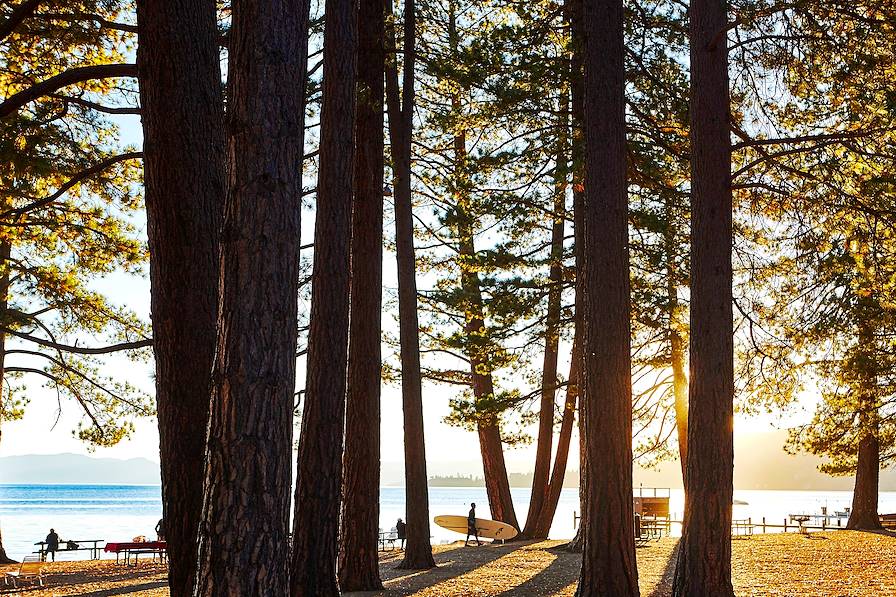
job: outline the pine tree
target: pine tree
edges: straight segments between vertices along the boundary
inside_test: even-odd
[[[340,531],[338,572],[341,591],[369,591],[383,589],[379,574],[378,542],[379,535],[380,445],[380,388],[382,372],[381,345],[383,234],[384,144],[384,6],[380,0],[368,0],[360,3],[358,15],[358,88],[356,128],[356,155],[352,217],[351,274],[351,293],[345,442],[343,476],[343,501]]]
[[[303,103],[307,56],[308,4],[238,0],[232,3],[227,97],[228,157],[227,191],[221,240],[221,276],[218,331],[206,460],[203,513],[200,531],[196,595],[268,595],[281,597],[288,593],[288,538],[293,402],[295,384],[301,181],[300,177],[303,153]]]
[[[201,514],[206,430],[208,425],[211,375],[215,349],[219,271],[219,237],[225,188],[224,157],[224,120],[216,10],[215,2],[137,2],[139,32],[138,60],[144,140],[145,188],[150,251],[152,311],[164,521],[170,569],[169,585],[172,596],[191,596],[195,578],[197,533]]]
[[[52,10],[33,1],[4,6],[0,37],[0,58],[5,66],[0,78],[5,96],[0,104],[0,309],[0,416],[6,422],[23,416],[27,403],[22,392],[34,381],[41,381],[79,406],[85,417],[76,432],[81,439],[96,445],[113,445],[132,432],[132,418],[153,413],[150,398],[119,377],[102,374],[106,356],[122,350],[141,360],[151,342],[147,326],[130,310],[116,305],[95,289],[96,281],[115,271],[139,274],[147,255],[131,219],[142,206],[136,187],[142,153],[116,143],[118,129],[104,114],[134,114],[137,110],[128,101],[136,92],[130,80],[122,80],[117,88],[101,78],[105,75],[135,75],[134,65],[122,65],[124,52],[135,26],[116,22],[123,7],[118,3],[75,2]],[[0,562],[10,560],[0,544]]]
[[[405,555],[399,566],[405,569],[427,569],[435,566],[430,542],[428,483],[424,434],[416,273],[417,261],[415,256],[412,185],[412,141],[415,105],[416,25],[417,14],[414,0],[404,0],[403,11],[401,81],[399,77],[396,23],[391,1],[387,5],[387,50],[394,53],[394,58],[387,60],[386,73],[386,96],[394,189],[395,239],[398,276],[398,298],[403,419],[406,507],[408,534]]]

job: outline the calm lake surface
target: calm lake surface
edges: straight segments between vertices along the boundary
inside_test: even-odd
[[[69,485],[0,485],[0,523],[5,547],[12,557],[19,558],[35,550],[34,542],[43,540],[52,526],[63,540],[101,539],[105,541],[128,541],[136,535],[154,536],[154,527],[161,515],[161,495],[159,486]],[[790,513],[819,513],[822,506],[827,506],[830,513],[850,505],[852,492],[735,490],[735,499],[747,505],[734,505],[734,518],[752,517],[755,522],[765,516],[769,523],[781,524]],[[432,487],[430,491],[430,515],[449,514],[466,515],[470,502],[476,502],[479,517],[488,517],[488,502],[484,488],[446,488]],[[552,538],[562,539],[574,536],[573,513],[579,511],[578,493],[577,489],[563,489],[551,534]],[[399,517],[405,518],[404,488],[384,487],[381,491],[380,527],[391,529]],[[515,487],[512,491],[518,517],[522,523],[528,507],[529,490]],[[463,537],[432,524],[433,543],[451,542]],[[896,492],[882,492],[880,496],[880,512],[896,512]],[[671,490],[671,508],[674,518],[679,519],[683,508],[683,495],[681,490]],[[60,555],[60,559],[83,558],[86,552]]]

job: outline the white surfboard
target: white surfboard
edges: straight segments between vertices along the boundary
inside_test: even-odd
[[[480,538],[484,538],[502,540],[508,540],[513,538],[519,533],[514,527],[506,523],[487,519],[476,518],[476,527]],[[441,527],[461,534],[466,535],[468,530],[468,522],[467,517],[454,515],[441,515],[434,517],[434,522]]]

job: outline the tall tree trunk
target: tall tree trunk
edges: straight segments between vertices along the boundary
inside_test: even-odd
[[[537,519],[531,537],[535,539],[547,539],[549,534],[559,501],[564,482],[573,427],[575,420],[575,414],[579,383],[581,357],[579,349],[579,339],[575,338],[573,345],[569,376],[556,453],[547,495]]]
[[[582,597],[601,595],[623,596],[639,594],[634,546],[632,480],[631,316],[628,239],[628,203],[626,173],[623,16],[623,0],[584,0],[585,141],[585,189],[582,222],[583,255],[582,288],[584,419],[587,516],[582,566],[577,594]]]
[[[860,375],[861,385],[855,390],[859,392],[859,423],[862,435],[858,445],[857,464],[852,505],[847,525],[847,529],[864,530],[878,530],[882,528],[878,511],[880,466],[879,419],[877,392],[878,388],[877,351],[872,314],[880,309],[874,300],[869,298],[862,298],[860,304],[858,344],[863,357],[855,361],[863,365]]]
[[[477,431],[479,438],[487,494],[492,518],[518,528],[518,524],[512,499],[503,453],[503,446],[496,416],[490,416],[478,422]]]
[[[358,17],[354,0],[327,0],[324,42],[320,159],[316,212],[314,265],[307,370],[306,394],[299,446],[293,529],[293,547],[290,583],[292,597],[339,596],[336,576],[337,546],[340,505],[348,343],[352,209],[352,185],[354,170],[354,123],[355,119],[358,41],[357,37]]]
[[[673,376],[673,395],[677,436],[679,451],[679,456],[683,481],[686,470],[687,452],[688,407],[688,384],[686,372],[685,335],[682,330],[683,324],[679,319],[681,309],[678,294],[677,278],[678,274],[673,254],[675,239],[671,232],[671,214],[667,211],[666,255],[667,301],[670,360]]]
[[[684,347],[686,341],[679,330],[673,329],[670,332],[670,356],[673,373],[673,387],[674,405],[676,420],[676,427],[679,450],[679,455],[683,481],[686,471],[687,454],[688,414],[688,383],[685,369],[686,365]]]
[[[582,237],[583,226],[584,174],[584,137],[583,133],[584,103],[583,44],[584,46],[583,7],[582,0],[565,0],[564,8],[570,25],[570,33],[571,51],[570,64],[571,75],[570,79],[571,99],[573,199],[575,254],[576,332],[581,340],[583,326],[581,319],[584,241]],[[581,553],[583,548],[587,512],[585,496],[587,469],[585,465],[583,420],[585,407],[584,388],[579,374],[578,392],[579,396],[579,418],[578,422],[579,442],[579,464],[580,478],[579,483],[580,517],[577,533],[567,546],[568,551]],[[575,352],[572,357],[580,359],[577,368],[581,371],[583,354],[579,351],[578,356]]]
[[[338,568],[339,583],[342,591],[370,591],[382,589],[378,557],[380,460],[380,391],[382,371],[381,342],[384,151],[383,133],[384,59],[384,6],[382,0],[361,0],[358,15],[358,84],[354,186],[351,251],[351,289],[345,447],[343,459],[343,499]]]
[[[396,38],[394,30],[391,0],[387,4],[387,41],[391,55],[386,68],[386,90],[394,190],[395,233],[398,285],[400,351],[403,411],[407,539],[405,555],[398,568],[409,569],[427,569],[435,566],[430,541],[429,511],[422,399],[422,382],[420,361],[416,274],[411,182],[411,148],[413,128],[415,49],[415,9],[413,0],[405,0],[404,11],[402,84],[399,91]]]
[[[521,534],[525,537],[532,537],[540,514],[548,498],[553,437],[555,396],[558,381],[557,372],[563,277],[563,257],[566,211],[566,200],[568,169],[567,157],[568,95],[564,89],[559,98],[558,113],[560,117],[554,178],[555,195],[553,205],[551,248],[548,299],[545,328],[545,347],[542,370],[540,410],[533,481],[525,527]]]
[[[733,329],[732,300],[732,197],[730,167],[731,159],[727,43],[727,9],[725,0],[692,0],[690,7],[690,59],[691,69],[690,122],[691,150],[691,234],[690,377],[684,525],[672,592],[677,597],[711,595],[722,597],[733,594],[731,579],[731,524],[733,489]]]
[[[11,245],[9,241],[0,242],[0,322],[7,326],[7,311],[9,298],[10,276],[9,260],[11,255]],[[3,394],[6,390],[5,383],[5,358],[6,354],[5,347],[6,334],[0,331],[0,437],[2,437],[3,409]],[[8,556],[2,542],[2,534],[0,534],[0,565],[13,563],[17,562]],[[3,201],[3,210],[7,211],[6,201]]]
[[[150,256],[151,302],[163,507],[169,562],[169,586],[172,597],[191,595],[196,571],[196,542],[201,513],[205,444],[216,336],[219,270],[219,239],[225,191],[224,114],[215,0],[140,0],[137,4],[139,39],[137,58],[144,138],[144,175]]]
[[[198,555],[197,596],[246,595],[281,597],[288,594],[288,534],[296,357],[301,178],[304,121],[303,102],[307,60],[308,2],[233,0],[229,45],[228,108],[228,189],[221,242],[221,276],[218,335],[206,461],[204,504]]]
[[[862,530],[877,530],[882,529],[878,511],[880,463],[879,458],[879,439],[873,432],[867,432],[860,441],[858,451],[858,460],[851,511],[847,524],[847,529]]]

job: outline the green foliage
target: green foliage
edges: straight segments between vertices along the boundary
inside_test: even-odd
[[[130,384],[101,372],[111,366],[104,354],[119,345],[139,347],[149,335],[148,326],[129,309],[115,305],[95,287],[106,275],[142,275],[147,253],[139,234],[138,219],[141,209],[139,152],[119,145],[119,128],[104,112],[131,111],[136,102],[136,82],[118,79],[97,79],[41,97],[0,122],[0,275],[3,295],[0,313],[0,330],[5,338],[3,405],[5,420],[23,414],[24,403],[19,398],[25,384],[40,378],[61,397],[71,397],[83,412],[84,421],[74,433],[93,445],[114,445],[133,429],[132,417],[152,414],[151,399]],[[114,0],[89,0],[82,2],[43,2],[35,14],[25,20],[0,44],[0,88],[7,97],[69,69],[89,65],[125,62],[135,43],[133,27],[117,21],[133,7]],[[146,359],[146,349],[129,351],[132,358]],[[83,350],[84,344],[101,350]]]
[[[743,141],[735,171],[740,188],[742,245],[738,254],[742,268],[743,355],[742,370],[743,394],[749,405],[782,410],[815,388],[821,396],[812,420],[790,431],[789,450],[802,449],[829,457],[821,469],[832,474],[854,473],[859,440],[872,433],[880,440],[882,466],[891,464],[896,453],[896,397],[894,351],[896,336],[896,270],[894,266],[896,202],[891,174],[895,163],[896,116],[889,104],[890,83],[896,70],[893,42],[894,10],[881,2],[802,4],[774,14],[776,36],[768,36],[753,22],[753,41],[743,41],[744,62],[763,64],[763,83],[742,94],[748,126],[762,132],[751,137],[743,130],[736,133]],[[775,102],[764,98],[760,91],[773,80],[778,84]]]

